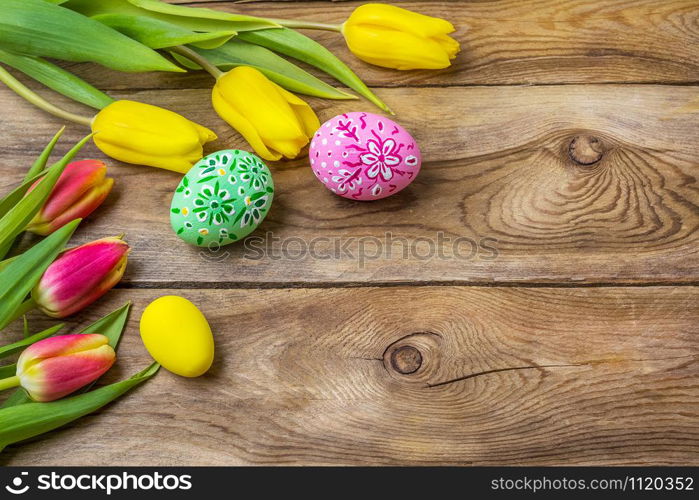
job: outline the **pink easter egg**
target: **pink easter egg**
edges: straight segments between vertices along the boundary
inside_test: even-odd
[[[374,200],[384,198],[400,191],[410,184],[419,172],[421,164],[421,155],[417,143],[405,129],[393,121],[383,116],[364,112],[352,112],[336,116],[323,124],[312,138],[309,153],[311,168],[318,179],[331,191],[348,199],[361,200]]]

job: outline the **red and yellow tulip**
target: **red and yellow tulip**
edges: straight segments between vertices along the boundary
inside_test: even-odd
[[[108,338],[100,334],[74,334],[52,337],[36,342],[22,352],[18,360],[16,375],[0,381],[0,390],[21,385],[33,400],[41,402],[52,401],[63,397],[96,380],[112,366],[116,358],[115,351],[108,343]]]
[[[50,317],[62,318],[70,315],[84,308],[99,298],[119,282],[125,270],[130,246],[118,237],[108,237],[88,243],[64,252],[50,265],[32,291],[32,298],[39,309]]]
[[[104,200],[111,190],[114,182],[112,178],[106,177],[106,167],[104,163],[98,160],[82,160],[68,164],[58,180],[46,202],[27,227],[26,230],[40,235],[48,235],[72,220],[86,217],[96,209]],[[39,181],[39,180],[27,191],[30,192]]]

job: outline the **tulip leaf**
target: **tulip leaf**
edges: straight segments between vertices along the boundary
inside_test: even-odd
[[[150,71],[184,71],[150,48],[96,21],[64,7],[41,0],[3,0],[0,21],[0,45],[3,49],[31,56],[48,57],[70,61],[83,62],[94,62],[113,69],[129,72]]]
[[[0,218],[2,217],[23,198],[26,192],[31,186],[43,173],[47,161],[55,145],[66,127],[62,127],[54,136],[44,149],[25,175],[24,182],[0,200]]]
[[[0,261],[0,271],[1,271],[7,267],[12,261],[16,260],[17,257],[19,257],[19,255]]]
[[[63,328],[64,324],[59,324],[25,338],[19,341],[0,347],[0,358],[6,357],[19,351],[38,341],[46,338],[54,334]]]
[[[212,50],[193,49],[219,68],[225,71],[238,66],[250,66],[259,70],[271,80],[290,91],[312,96],[331,99],[356,99],[357,97],[343,91],[336,89],[268,49],[261,46],[245,42],[241,40],[233,39],[222,46]],[[172,54],[183,66],[193,69],[200,69],[198,65],[178,54]]]
[[[0,49],[0,61],[18,70],[55,91],[74,100],[97,109],[101,109],[111,103],[113,99],[80,78],[64,69],[38,57],[21,55]]]
[[[189,30],[206,32],[219,31],[233,31],[238,32],[279,27],[279,25],[266,19],[234,14],[210,9],[169,4],[156,0],[70,0],[62,4],[66,7],[88,16],[95,16],[101,14],[124,14],[161,20]]]
[[[33,183],[45,174],[44,168],[49,157],[55,145],[66,127],[62,127],[55,135],[32,165],[26,174],[24,182],[18,187],[0,200],[0,218],[2,217],[22,199]],[[4,242],[0,248],[0,258],[4,257],[9,251],[13,244],[15,237]],[[8,262],[3,260],[0,264],[1,271]]]
[[[390,111],[387,105],[374,94],[353,71],[327,49],[317,42],[306,36],[292,29],[286,28],[268,29],[239,33],[238,38],[244,41],[265,47],[276,52],[292,57],[318,68],[354,90],[385,111]]]
[[[13,320],[17,311],[21,307],[24,300],[34,286],[39,280],[44,272],[62,250],[74,231],[80,222],[80,218],[70,222],[47,237],[32,247],[15,259],[0,272],[0,330]]]
[[[13,363],[13,364],[1,366],[0,369],[0,379],[11,377],[16,375],[16,368],[17,368],[15,363]],[[0,406],[1,409],[4,406]],[[14,396],[14,394],[11,396],[10,397]]]
[[[116,399],[136,386],[152,377],[159,369],[159,363],[153,363],[147,368],[128,379],[95,389],[86,393],[47,403],[32,402],[0,409],[0,450],[11,444],[21,441],[49,432],[96,410]]]
[[[131,303],[127,302],[125,305],[105,316],[99,320],[84,328],[79,332],[83,334],[92,333],[99,333],[106,336],[109,340],[109,345],[116,350],[121,336],[128,318]]]
[[[91,138],[90,134],[77,143],[61,160],[51,167],[39,182],[36,187],[23,197],[0,218],[0,248],[5,248],[8,243],[13,241],[15,237],[23,231],[26,226],[43,205],[64,169],[86,142]]]
[[[162,20],[141,16],[122,14],[99,14],[92,18],[140,42],[149,47],[156,49],[188,44],[194,44],[208,48],[214,48],[220,46],[238,33],[230,30],[199,33],[189,30]]]
[[[46,168],[46,164],[55,146],[65,129],[65,125],[58,130],[58,131],[36,159],[25,175],[24,181],[28,181],[41,173]]]

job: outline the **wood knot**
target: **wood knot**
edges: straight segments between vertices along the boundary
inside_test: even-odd
[[[422,364],[422,356],[420,352],[416,347],[409,345],[404,345],[394,349],[390,356],[390,362],[392,367],[398,372],[405,375],[414,373],[419,369]]]
[[[568,148],[569,157],[577,164],[587,166],[595,164],[602,158],[604,151],[602,142],[596,137],[588,135],[577,135],[572,139]]]

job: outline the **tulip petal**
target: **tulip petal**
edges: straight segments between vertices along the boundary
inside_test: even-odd
[[[365,25],[360,27],[346,25],[343,31],[349,48],[356,56],[365,61],[377,65],[401,70],[418,69],[441,69],[450,66],[450,59],[440,43],[430,38],[422,38],[409,33],[384,29],[386,28]]]
[[[278,90],[287,101],[294,111],[303,126],[305,133],[308,138],[312,137],[320,127],[319,119],[309,104],[290,92],[280,87]]]
[[[52,337],[36,342],[23,351],[17,362],[18,373],[23,373],[33,364],[44,359],[57,356],[62,356],[92,349],[99,347],[108,343],[108,339],[104,335],[98,334],[72,334]]]
[[[94,381],[107,371],[113,364],[115,360],[115,353],[113,348],[106,344],[88,350],[46,358],[30,365],[19,377],[22,386],[34,401],[52,401],[63,397]]]
[[[221,118],[227,122],[232,127],[241,134],[259,156],[266,160],[275,161],[281,159],[281,154],[269,150],[253,125],[241,114],[226,102],[219,89],[215,86],[212,92],[212,103],[214,108]]]
[[[32,297],[43,312],[53,317],[65,317],[77,311],[98,298],[113,286],[123,274],[129,249],[128,244],[120,239],[112,237],[94,241],[67,251],[60,255],[48,268],[32,292]],[[115,281],[115,273],[119,274]]]
[[[269,160],[276,160],[282,157],[295,158],[308,142],[310,137],[321,124],[309,106],[300,99],[269,80],[259,71],[251,67],[241,66],[229,71],[219,78],[212,94],[214,107],[222,118],[242,134],[260,156]]]
[[[85,218],[101,205],[108,195],[111,190],[115,180],[107,177],[101,184],[97,185],[87,192],[69,208],[64,212],[45,225],[45,229],[41,226],[31,231],[37,234],[49,234],[72,220],[79,218]],[[42,228],[45,232],[42,233]]]
[[[99,183],[105,178],[106,172],[106,167],[103,162],[96,160],[83,160],[72,162],[66,166],[64,171],[59,178],[50,195],[38,215],[42,220],[50,220],[61,214],[65,209],[69,207],[94,185]],[[34,189],[39,180],[37,180],[28,191],[29,192]]]
[[[105,154],[124,162],[154,166],[184,173],[203,155],[203,144],[217,138],[213,132],[167,109],[133,101],[121,100],[109,105],[99,112],[93,120],[92,129],[95,133],[94,142]]]
[[[356,25],[381,27],[412,34],[416,36],[426,38],[441,34],[446,34],[454,31],[453,25],[447,20],[418,13],[392,5],[382,4],[364,4],[355,9],[348,20],[346,25]]]
[[[439,35],[432,38],[440,44],[447,54],[450,59],[454,59],[460,50],[460,44],[456,40],[451,37],[447,35]]]

